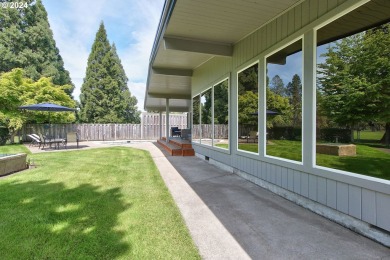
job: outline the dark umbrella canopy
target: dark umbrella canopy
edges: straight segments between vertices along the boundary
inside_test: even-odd
[[[19,109],[29,110],[40,111],[48,111],[49,113],[49,124],[50,122],[50,112],[69,112],[76,111],[76,109],[71,108],[51,103],[40,103],[38,104],[34,104],[30,105],[20,106]]]
[[[57,112],[76,111],[76,109],[71,108],[51,103],[41,103],[39,104],[35,104],[31,105],[21,106],[18,108],[28,110],[42,111]]]
[[[279,113],[275,111],[269,110],[267,108],[266,113],[268,115],[278,115]],[[251,113],[251,115],[258,115],[258,111],[254,113]]]

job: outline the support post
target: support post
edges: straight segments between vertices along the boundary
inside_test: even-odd
[[[316,143],[316,76],[316,33],[313,29],[304,34],[303,51],[303,99],[303,117],[302,146],[303,150],[302,155],[302,162],[305,169],[310,170],[316,165],[316,151],[315,147]]]
[[[162,128],[163,130],[162,125],[162,111],[160,111],[159,114],[159,138],[161,141],[162,137]]]

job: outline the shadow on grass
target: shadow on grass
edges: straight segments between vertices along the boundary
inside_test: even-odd
[[[97,186],[85,184],[72,188],[67,188],[61,183],[51,183],[47,181],[31,181],[29,182],[13,182],[0,184],[0,251],[3,259],[113,259],[124,254],[131,249],[131,245],[123,242],[124,233],[115,229],[117,223],[118,215],[131,206],[124,204],[119,188],[104,190]]]

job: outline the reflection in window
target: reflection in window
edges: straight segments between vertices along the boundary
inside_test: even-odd
[[[227,79],[222,82],[214,86],[214,145],[221,148],[229,149],[229,80]]]
[[[192,112],[193,110],[192,117],[193,122],[192,127],[192,141],[195,142],[200,142],[200,96],[198,95],[194,97],[192,103]]]
[[[266,155],[273,156],[298,161],[302,161],[302,80],[302,40],[298,40],[281,50],[267,58],[267,76],[266,99],[266,109],[267,107],[266,118],[267,129],[266,138]]]
[[[258,134],[258,115],[257,117],[258,109],[258,65],[257,63],[253,65],[238,73],[238,150],[246,151],[256,153],[258,153],[257,132]]]
[[[325,167],[357,173],[390,180],[390,153],[386,152],[390,141],[390,89],[389,85],[390,57],[390,26],[388,22],[388,13],[382,11],[390,7],[390,2],[373,0],[318,30],[317,35],[317,116],[316,121],[317,127],[316,164]],[[355,22],[356,17],[360,17],[359,23]],[[383,5],[381,9],[377,5]],[[351,33],[361,32],[352,35]]]
[[[206,91],[202,93],[200,101],[201,109],[201,143],[207,145],[212,145],[212,129],[213,131],[212,124],[212,90],[211,88]]]

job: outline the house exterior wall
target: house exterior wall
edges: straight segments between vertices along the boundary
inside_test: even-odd
[[[315,29],[326,21],[344,13],[367,1],[345,0],[308,0],[302,2],[235,44],[233,58],[217,57],[210,60],[195,70],[192,79],[192,96],[195,96],[212,86],[224,77],[230,74],[230,127],[230,147],[229,151],[194,143],[194,149],[198,155],[208,157],[217,164],[222,164],[232,171],[249,180],[262,186],[270,185],[271,189],[279,189],[279,195],[285,191],[334,211],[379,227],[390,232],[390,182],[385,180],[315,166],[315,80],[314,76],[316,40]],[[260,79],[265,77],[264,72],[265,60],[264,56],[299,37],[303,37],[303,49],[304,53],[303,78],[304,89],[303,98],[303,163],[295,163],[285,160],[266,157],[260,149],[265,139],[259,140],[260,144],[259,155],[237,151],[237,72],[254,62],[259,61],[259,75]],[[259,108],[264,107],[265,99],[260,95]],[[265,93],[264,88],[260,83],[260,94]],[[264,128],[264,123],[259,125]]]

